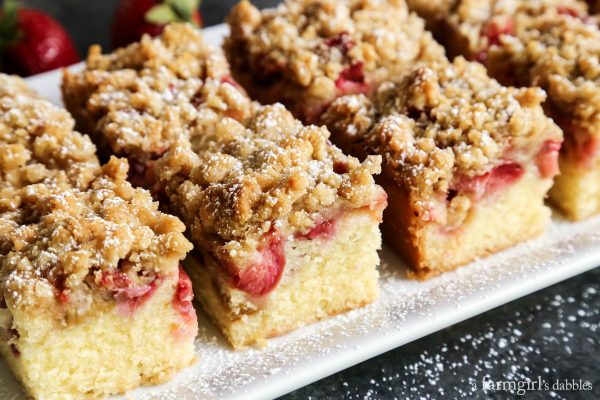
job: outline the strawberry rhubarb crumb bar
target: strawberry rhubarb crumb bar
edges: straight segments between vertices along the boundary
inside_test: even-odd
[[[139,385],[162,382],[194,361],[194,340],[197,330],[196,316],[191,301],[193,296],[189,279],[178,264],[192,246],[182,234],[185,227],[177,218],[160,213],[147,191],[133,188],[126,180],[128,166],[126,161],[113,158],[102,167],[98,166],[91,143],[86,137],[72,131],[74,123],[67,113],[27,92],[22,81],[0,75],[1,87],[0,107],[12,106],[0,113],[0,161],[2,165],[0,200],[0,354],[34,399],[79,399],[100,398],[131,389]],[[74,171],[82,172],[80,178],[72,179]]]
[[[202,129],[198,121],[210,125],[223,116],[241,119],[247,114],[250,102],[245,93],[231,77],[227,62],[221,50],[206,43],[200,31],[187,24],[173,24],[166,27],[162,35],[156,38],[144,36],[141,41],[103,56],[100,46],[92,46],[88,55],[85,68],[81,71],[65,71],[62,85],[63,97],[66,107],[75,117],[78,129],[91,136],[100,149],[100,155],[104,158],[111,154],[128,158],[131,166],[130,179],[137,186],[146,186],[151,179],[153,161],[166,151],[177,136],[194,129]]]
[[[562,140],[561,130],[545,115],[540,105],[545,97],[543,91],[537,88],[519,89],[506,88],[487,76],[483,66],[458,58],[452,63],[439,63],[417,66],[397,81],[383,84],[371,101],[362,95],[348,96],[337,99],[323,116],[332,133],[332,140],[344,150],[361,157],[372,153],[383,156],[383,166],[379,182],[387,192],[389,205],[384,214],[383,225],[384,238],[410,263],[417,278],[426,278],[541,234],[550,220],[550,211],[544,204],[544,198],[558,169],[558,153]]]
[[[307,122],[315,122],[328,104],[341,95],[363,93],[370,94],[381,81],[394,76],[418,60],[434,60],[444,57],[444,51],[424,28],[424,21],[409,12],[404,0],[287,0],[276,8],[260,11],[247,1],[243,1],[234,8],[227,19],[231,33],[224,43],[224,48],[235,78],[243,85],[252,97],[266,104],[281,102],[299,118]]]
[[[564,131],[565,143],[560,155],[560,173],[550,193],[550,200],[571,219],[581,219],[600,212],[600,30],[597,23],[589,17],[583,2],[550,0],[538,1],[466,1],[461,1],[455,13],[448,17],[445,35],[450,52],[467,56],[480,61],[486,65],[490,74],[505,84],[521,86],[539,86],[547,92],[548,98],[544,105],[546,113],[555,120]]]
[[[157,170],[170,206],[186,223],[198,254],[188,269],[197,297],[207,312],[235,348],[264,343],[266,338],[285,333],[299,326],[370,303],[377,297],[378,261],[377,251],[381,244],[379,225],[386,198],[383,189],[375,184],[372,175],[380,170],[380,157],[369,157],[362,164],[355,158],[346,156],[329,142],[327,128],[302,125],[280,104],[258,108],[245,125],[228,117],[220,121],[209,131],[173,146],[157,163]]]

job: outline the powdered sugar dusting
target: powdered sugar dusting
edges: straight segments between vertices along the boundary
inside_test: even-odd
[[[374,304],[299,330],[283,337],[270,340],[267,348],[233,352],[204,316],[200,316],[200,332],[196,344],[199,362],[166,385],[141,389],[121,398],[152,399],[193,399],[273,397],[380,353],[525,294],[595,266],[600,262],[600,217],[574,224],[555,219],[546,235],[460,269],[425,282],[410,281],[401,262],[387,248],[382,251],[381,282],[381,297]],[[497,354],[535,352],[542,344],[515,344],[514,338],[525,332],[525,322],[517,323],[498,334],[491,327],[479,337],[459,337],[459,342],[490,342],[490,355],[474,367],[484,370],[494,366],[492,359]],[[449,349],[443,346],[423,354],[421,361],[406,366],[412,379],[428,378],[425,384],[435,385],[442,371],[454,373],[469,363],[469,359],[447,364],[442,357]],[[18,398],[22,392],[6,368],[0,370],[0,398]],[[548,340],[559,341],[568,347],[570,338],[564,326],[549,326]],[[575,300],[558,296],[551,300],[550,306],[560,308],[561,304]],[[519,379],[519,374],[528,375],[514,363],[505,370]],[[373,384],[375,394],[383,382],[379,378]],[[458,397],[468,398],[470,394],[459,388]],[[586,329],[597,331],[599,325],[588,323]],[[582,317],[578,314],[565,316],[564,320]],[[410,391],[412,381],[402,385]],[[598,289],[588,288],[590,296]],[[581,312],[585,314],[591,311],[582,307]]]
[[[409,281],[406,277],[405,270],[401,263],[388,249],[384,249],[381,269],[381,296],[375,304],[299,330],[283,337],[270,340],[267,348],[233,352],[204,316],[200,316],[200,333],[196,343],[199,362],[167,385],[139,390],[133,393],[134,398],[144,400],[156,399],[235,398],[272,397],[318,378],[419,337],[524,294],[595,266],[600,262],[600,217],[588,221],[574,224],[555,219],[548,233],[540,239],[528,242],[440,277],[424,282]],[[374,379],[372,396],[390,379],[397,387],[401,378],[406,396],[414,395],[410,388],[417,379],[419,385],[436,385],[442,372],[457,373],[461,368],[471,364],[469,359],[446,362],[443,355],[449,350],[447,344],[422,354],[418,362],[407,364],[405,377],[395,376]],[[490,355],[471,367],[480,374],[495,366],[496,354],[537,352],[543,344],[515,342],[526,330],[527,315],[519,315],[514,324],[498,333],[488,326],[479,337],[460,337],[457,342],[478,345],[484,342],[490,344]],[[569,333],[562,327],[549,327],[548,340],[562,341],[568,347]],[[504,369],[516,379],[528,373],[515,362]],[[0,375],[0,383],[8,396],[17,390],[4,373]],[[559,308],[568,298],[557,297],[551,300],[550,306]],[[455,396],[468,398],[470,394],[461,389]],[[598,324],[586,324],[587,329],[598,331]],[[441,388],[440,396],[452,388]],[[469,376],[467,380],[478,380],[478,376]],[[579,313],[563,318],[578,318]],[[592,311],[582,308],[584,314]]]

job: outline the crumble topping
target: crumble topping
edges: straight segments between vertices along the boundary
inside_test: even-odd
[[[490,73],[504,83],[525,86],[540,86],[547,92],[552,109],[550,113],[556,117],[569,119],[568,123],[576,125],[578,130],[596,136],[600,131],[600,31],[597,24],[588,17],[585,4],[577,1],[543,0],[531,1],[515,0],[509,1],[484,1],[462,0],[454,13],[448,18],[449,24],[469,43],[465,51],[478,58],[488,66]]]
[[[259,107],[245,125],[230,118],[221,119],[212,128],[188,141],[177,142],[156,164],[159,177],[171,204],[191,229],[191,234],[197,245],[214,253],[221,260],[239,269],[253,256],[263,240],[272,234],[288,236],[298,232],[307,232],[318,223],[323,216],[361,207],[369,207],[379,213],[385,198],[383,190],[375,184],[372,175],[380,172],[380,157],[368,157],[362,164],[356,159],[345,155],[328,141],[329,133],[325,127],[304,126],[281,105]]]
[[[103,55],[99,46],[91,46],[85,70],[78,72],[64,72],[63,91],[66,104],[84,130],[96,136],[111,153],[130,156],[139,161],[156,158],[166,151],[176,137],[188,133],[202,119],[211,118],[216,120],[222,115],[243,119],[249,111],[250,103],[245,94],[231,78],[227,63],[221,51],[207,44],[200,31],[187,24],[172,24],[167,26],[161,36],[154,38],[146,35],[138,42],[117,50],[111,54]]]
[[[448,191],[454,187],[460,179],[480,176],[512,159],[518,162],[530,162],[544,140],[551,139],[562,141],[561,131],[544,114],[540,105],[545,99],[544,91],[536,88],[517,89],[503,87],[496,81],[488,77],[483,66],[458,57],[453,63],[435,63],[417,66],[397,81],[382,84],[372,101],[362,95],[342,97],[336,100],[324,116],[325,123],[332,129],[334,136],[358,154],[378,154],[383,156],[384,174],[411,193],[417,200],[429,200],[438,197],[446,198]]]
[[[235,72],[244,73],[251,71],[254,80],[265,83],[272,83],[277,80],[285,80],[296,86],[304,88],[304,94],[322,100],[330,100],[338,89],[342,93],[368,91],[370,86],[398,73],[416,60],[432,60],[444,57],[444,51],[424,28],[424,22],[414,14],[410,14],[404,0],[287,0],[276,8],[260,11],[247,1],[240,2],[232,11],[227,19],[232,33],[223,46]],[[301,102],[305,100],[301,95],[296,101]]]
[[[66,111],[55,106],[31,92],[20,78],[0,74],[0,212],[18,209],[21,199],[18,190],[28,185],[39,183],[50,185],[73,185],[79,187],[86,186],[98,165],[94,146],[88,137],[72,131],[74,122]]]
[[[125,160],[113,158],[96,172],[96,176],[86,190],[64,188],[56,192],[48,191],[45,185],[33,185],[20,189],[26,199],[18,210],[20,223],[8,236],[0,236],[4,249],[8,250],[0,260],[0,285],[4,300],[11,308],[34,307],[39,312],[45,308],[55,311],[57,302],[64,305],[66,316],[75,318],[86,313],[95,299],[134,300],[153,290],[161,276],[178,273],[175,260],[182,259],[192,246],[183,236],[184,226],[177,218],[161,213],[147,191],[133,188],[126,180],[128,165]],[[7,222],[2,215],[0,221]]]
[[[526,20],[516,23],[516,39],[509,38],[500,46],[491,48],[489,54],[490,66],[498,61],[526,80],[523,84],[532,84],[540,86],[546,90],[552,105],[560,114],[571,119],[571,123],[576,125],[592,135],[600,135],[600,31],[596,25],[589,24],[576,17],[546,13],[535,18],[516,17],[517,21],[524,19]]]

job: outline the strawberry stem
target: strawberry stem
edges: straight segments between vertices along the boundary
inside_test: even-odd
[[[197,26],[197,21],[194,20],[194,15],[197,11],[201,0],[164,0],[164,2],[156,5],[149,9],[144,17],[146,21],[159,25],[164,25],[173,22],[190,22]]]
[[[0,17],[0,53],[2,52],[12,45],[18,38],[18,15],[19,5],[18,1],[12,0],[5,0]]]

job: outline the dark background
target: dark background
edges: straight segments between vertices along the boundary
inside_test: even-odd
[[[542,379],[548,382],[559,380],[586,380],[592,383],[593,391],[530,391],[523,397],[529,399],[600,399],[600,268],[592,271],[523,298],[389,352],[289,394],[285,399],[436,399],[440,398],[479,399],[506,399],[514,396],[506,392],[485,392],[481,390],[482,379],[488,374],[492,380],[522,381]],[[45,10],[63,23],[76,42],[81,56],[85,55],[90,44],[99,43],[108,49],[108,38],[113,9],[118,0],[26,0],[27,5]],[[235,1],[227,0],[205,0],[201,7],[206,26],[221,22]],[[254,2],[264,7],[276,4],[277,0],[263,0]]]

